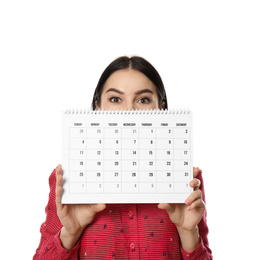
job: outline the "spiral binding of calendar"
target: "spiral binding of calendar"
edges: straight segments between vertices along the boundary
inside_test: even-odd
[[[68,114],[111,114],[190,114],[191,110],[187,109],[173,109],[167,110],[160,109],[140,110],[96,110],[78,109],[68,109],[63,113]]]

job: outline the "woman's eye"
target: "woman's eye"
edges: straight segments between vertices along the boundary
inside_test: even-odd
[[[148,98],[143,98],[139,100],[138,103],[146,104],[150,102],[150,99]]]
[[[113,97],[109,99],[112,103],[117,103],[121,101],[120,98],[116,97]]]

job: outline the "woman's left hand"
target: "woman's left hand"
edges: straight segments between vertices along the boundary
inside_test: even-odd
[[[200,180],[196,178],[200,170],[199,168],[193,168],[193,175],[194,179],[190,182],[190,186],[195,189],[187,199],[186,198],[185,204],[177,204],[161,203],[157,206],[161,209],[165,209],[168,213],[171,220],[176,226],[179,232],[184,232],[189,233],[193,232],[197,229],[197,225],[200,221],[202,217],[205,210],[205,204],[202,199],[202,191],[199,189],[200,185]]]

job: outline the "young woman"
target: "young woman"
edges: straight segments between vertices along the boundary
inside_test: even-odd
[[[212,259],[211,251],[208,246],[208,228],[206,223],[205,198],[203,191],[202,171],[194,167],[193,174],[194,178],[189,185],[195,189],[190,196],[186,199],[185,204],[113,204],[109,205],[101,204],[76,205],[72,204],[66,205],[61,204],[63,178],[61,164],[52,173],[49,179],[50,189],[49,201],[46,210],[46,220],[41,227],[41,241],[33,259],[170,259]],[[142,57],[121,57],[112,62],[102,74],[95,91],[92,103],[93,110],[109,110],[156,109],[167,109],[167,100],[165,90],[160,76],[153,66]]]

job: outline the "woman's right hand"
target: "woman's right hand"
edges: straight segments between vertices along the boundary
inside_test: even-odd
[[[56,198],[57,214],[63,226],[61,230],[60,237],[61,243],[64,248],[68,250],[72,249],[76,244],[82,233],[87,225],[88,225],[93,221],[95,214],[105,209],[106,205],[104,204],[62,204],[61,201],[63,190],[62,186],[63,184],[63,179],[62,166],[58,165],[56,169]]]

